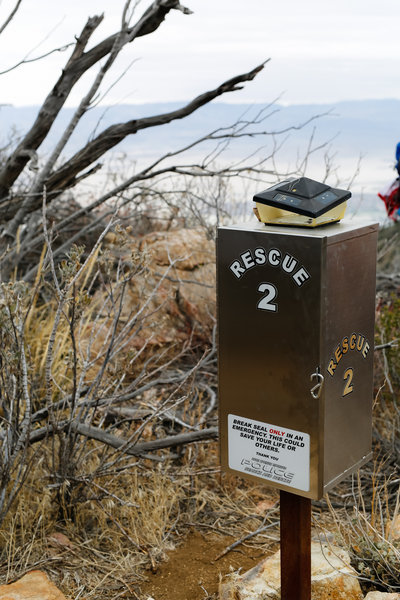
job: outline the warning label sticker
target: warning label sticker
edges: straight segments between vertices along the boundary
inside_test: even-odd
[[[237,471],[249,474],[274,482],[304,491],[310,491],[310,438],[308,434],[274,425],[229,414],[228,419],[228,441],[229,467]]]

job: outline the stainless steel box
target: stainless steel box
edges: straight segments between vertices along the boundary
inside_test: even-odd
[[[355,224],[352,220],[314,229],[271,227],[262,224],[218,228],[217,249],[220,442],[222,465],[224,469],[308,498],[319,499],[330,488],[371,458],[376,249],[378,224]]]

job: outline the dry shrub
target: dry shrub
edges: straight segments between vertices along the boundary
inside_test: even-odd
[[[164,347],[130,344],[142,327],[143,318],[152,319],[151,285],[130,309],[124,305],[124,291],[130,279],[145,273],[148,266],[146,252],[127,253],[128,237],[122,230],[115,230],[112,243],[103,251],[98,244],[90,254],[75,246],[58,266],[51,262],[51,252],[42,252],[41,273],[31,288],[16,282],[3,289],[3,314],[8,326],[3,329],[3,350],[9,352],[13,346],[4,337],[14,340],[14,360],[3,360],[0,376],[8,375],[8,389],[12,390],[14,378],[20,376],[19,411],[14,427],[20,438],[24,416],[28,410],[30,422],[23,444],[17,449],[15,465],[4,480],[3,492],[6,499],[15,485],[14,502],[7,504],[0,530],[0,574],[6,582],[30,569],[44,567],[69,596],[108,597],[126,593],[134,597],[147,568],[153,569],[193,526],[235,540],[257,529],[266,515],[257,507],[266,489],[220,473],[218,451],[215,441],[155,451],[148,455],[129,456],[101,442],[76,433],[69,425],[77,421],[133,443],[167,437],[216,425],[216,353],[214,337],[200,345],[190,333],[185,341],[169,343]],[[265,546],[276,543],[276,531],[271,530],[249,542]],[[270,524],[276,526],[276,511],[271,500]],[[11,431],[9,422],[3,420],[0,429],[8,435]],[[21,369],[21,347],[25,352],[25,368]]]
[[[375,377],[380,382],[384,381],[385,385],[382,398],[391,400],[393,396],[397,399],[400,393],[400,344],[396,342],[400,339],[400,298],[393,293],[388,297],[382,297],[379,302],[376,319],[376,344],[379,345],[389,342],[393,342],[391,346],[387,348],[383,348],[376,356],[375,369]]]
[[[47,442],[41,446],[43,457],[31,471],[15,505],[3,524],[0,536],[2,567],[0,573],[5,580],[10,580],[33,568],[43,568],[51,572],[51,577],[70,598],[80,593],[89,598],[113,598],[119,592],[140,596],[140,584],[149,569],[157,570],[157,564],[166,558],[167,553],[183,540],[189,530],[194,527],[203,531],[209,536],[223,536],[227,545],[254,531],[264,522],[274,524],[272,528],[246,543],[260,546],[260,553],[275,549],[278,538],[277,527],[277,494],[267,489],[231,476],[220,476],[219,471],[217,446],[215,442],[187,447],[179,460],[167,460],[160,462],[125,457],[112,473],[92,479],[81,474],[81,487],[75,487],[69,502],[74,504],[73,519],[61,518],[56,500],[57,490],[49,483],[46,456],[52,453],[51,445]],[[95,471],[101,459],[101,447],[93,442],[91,459],[86,464],[87,473]],[[270,498],[270,508],[259,510],[258,504]],[[66,536],[57,543],[55,533]]]
[[[388,592],[400,592],[400,538],[398,534],[394,536],[394,524],[398,524],[400,491],[399,485],[394,499],[391,490],[385,481],[381,484],[376,482],[380,480],[380,465],[375,465],[375,473],[376,477],[372,479],[372,506],[367,506],[364,501],[366,493],[362,488],[360,478],[355,484],[347,508],[337,512],[331,507],[336,523],[340,543],[348,549],[352,563],[359,575],[360,581],[365,591],[376,589]]]
[[[376,589],[388,592],[400,592],[400,535],[395,533],[394,525],[399,523],[400,475],[400,411],[399,407],[400,379],[400,353],[398,345],[392,342],[400,338],[400,299],[394,294],[389,296],[382,294],[378,299],[376,323],[376,346],[383,346],[375,351],[375,382],[376,394],[373,413],[373,440],[374,462],[366,465],[354,476],[329,495],[336,507],[329,506],[335,521],[340,543],[347,547],[353,565],[358,572],[364,591]]]

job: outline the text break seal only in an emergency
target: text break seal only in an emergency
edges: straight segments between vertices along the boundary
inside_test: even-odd
[[[305,433],[250,419],[245,419],[236,415],[228,414],[228,445],[229,465],[231,469],[265,479],[271,482],[282,484],[304,491],[310,491],[310,436]]]

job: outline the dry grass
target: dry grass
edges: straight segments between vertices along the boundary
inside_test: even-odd
[[[391,497],[392,493],[386,481],[377,483],[381,480],[379,466],[375,465],[376,469],[376,477],[372,479],[372,506],[368,507],[364,501],[365,494],[359,477],[355,485],[351,499],[348,503],[348,507],[338,511],[331,508],[332,514],[335,520],[337,536],[340,544],[348,549],[353,565],[359,573],[360,581],[365,591],[377,589],[388,592],[400,592],[400,538],[394,534],[398,526],[400,491],[398,484],[394,503]]]
[[[266,511],[257,509],[259,502],[269,496],[271,508],[268,519],[276,521],[277,510],[273,502],[278,498],[262,487],[248,484],[239,479],[220,476],[217,461],[217,450],[215,442],[189,447],[178,466],[172,461],[155,465],[149,461],[127,461],[122,470],[90,483],[83,489],[77,488],[70,501],[75,507],[73,519],[61,518],[55,490],[49,486],[45,455],[52,450],[44,445],[41,449],[43,459],[38,461],[0,531],[1,575],[3,581],[11,581],[32,568],[44,568],[69,597],[75,598],[81,593],[86,598],[96,597],[113,598],[119,593],[140,597],[140,582],[148,569],[155,569],[166,553],[182,541],[189,530],[195,527],[219,536],[231,536],[232,542],[259,528]],[[263,551],[276,546],[277,534],[275,527],[249,543],[260,544]],[[67,536],[58,541],[55,532]]]
[[[209,442],[154,452],[150,457],[129,457],[96,441],[77,436],[71,443],[67,432],[60,432],[31,447],[24,460],[29,467],[26,480],[0,528],[0,575],[3,582],[10,581],[32,568],[43,568],[70,598],[141,598],[140,585],[149,570],[155,570],[168,551],[180,544],[192,528],[217,536],[226,536],[233,542],[258,529],[262,523],[275,524],[279,516],[278,493],[266,487],[220,473],[217,443]],[[94,402],[85,413],[86,421],[123,438],[148,440],[196,427],[216,425],[216,409],[209,390],[216,388],[215,355],[210,347],[195,347],[189,336],[186,345],[172,344],[162,349],[137,349],[123,343],[136,332],[135,320],[124,317],[123,323],[115,321],[124,278],[123,270],[112,288],[105,286],[92,301],[87,292],[98,272],[99,256],[95,253],[64,300],[64,308],[58,316],[59,301],[49,294],[49,287],[26,291],[25,305],[31,307],[25,322],[25,338],[33,411],[71,395],[76,388],[94,389],[101,400],[143,386],[143,391],[122,406],[150,414],[140,420],[127,420],[108,415],[108,402]],[[377,355],[375,422],[375,466],[363,469],[355,486],[349,480],[334,491],[335,509],[325,510],[323,505],[314,507],[314,524],[317,529],[335,531],[338,538],[350,551],[353,563],[366,585],[380,586],[388,591],[395,590],[399,576],[399,545],[391,536],[391,524],[399,513],[398,466],[393,449],[398,442],[398,375],[400,368],[398,349]],[[394,338],[400,329],[398,300],[392,299],[386,313],[380,312],[378,320],[378,341]],[[278,542],[278,531],[276,525],[245,543],[259,546],[263,554],[275,550]],[[77,393],[75,406],[59,406],[49,415],[57,423],[74,415],[82,399]],[[113,321],[122,353],[105,362]],[[75,254],[76,267],[64,265],[64,276],[72,278],[81,264]],[[145,268],[145,258],[137,257],[136,273]],[[106,332],[93,337],[88,345],[89,332],[102,332],[105,327]],[[51,376],[47,371],[51,346]],[[103,273],[112,271],[106,260]],[[141,307],[149,300],[144,295]]]
[[[93,598],[140,597],[140,583],[148,570],[155,570],[168,551],[181,543],[188,531],[194,527],[218,536],[228,536],[234,541],[257,529],[265,516],[258,503],[270,495],[265,488],[220,474],[217,444],[213,442],[195,444],[180,448],[155,452],[148,459],[127,456],[99,442],[79,436],[73,440],[69,453],[65,455],[70,439],[67,433],[62,431],[35,444],[24,459],[30,465],[23,485],[1,525],[0,534],[0,575],[3,582],[8,582],[35,568],[43,568],[70,598]],[[187,427],[214,425],[216,421],[216,407],[209,390],[216,385],[215,357],[207,363],[205,348],[195,348],[189,338],[186,346],[172,344],[162,350],[133,350],[123,342],[135,332],[133,320],[120,340],[122,355],[105,364],[103,377],[97,388],[100,397],[150,384],[149,388],[122,406],[146,411],[151,415],[144,420],[125,420],[107,416],[108,404],[96,403],[84,414],[88,421],[126,439],[139,437],[144,440],[168,436]],[[105,287],[103,294],[96,292],[96,302],[90,301],[85,292],[96,269],[92,260],[74,288],[70,287],[61,312],[58,298],[40,299],[41,288],[26,291],[25,304],[31,307],[25,320],[24,339],[29,365],[29,378],[33,412],[43,408],[44,403],[55,403],[72,394],[75,386],[92,386],[104,364],[106,351],[93,335],[88,360],[87,341],[94,324],[97,332],[107,323],[107,333],[101,337],[108,344],[110,325],[118,308],[120,282],[112,289]],[[73,416],[71,404],[51,409],[48,423],[58,423]],[[276,545],[276,527],[248,542],[266,548]],[[276,521],[275,495],[271,502],[270,520]],[[64,270],[71,278],[79,267],[79,260],[74,269],[65,265]],[[129,365],[129,376],[121,377],[121,366]],[[71,310],[76,316],[73,327],[75,342],[71,336]],[[119,334],[127,324],[125,318],[114,330]],[[164,382],[167,374],[171,374],[171,383]],[[33,427],[44,426],[43,420]],[[74,345],[80,349],[74,356]],[[81,402],[77,394],[76,407]]]

